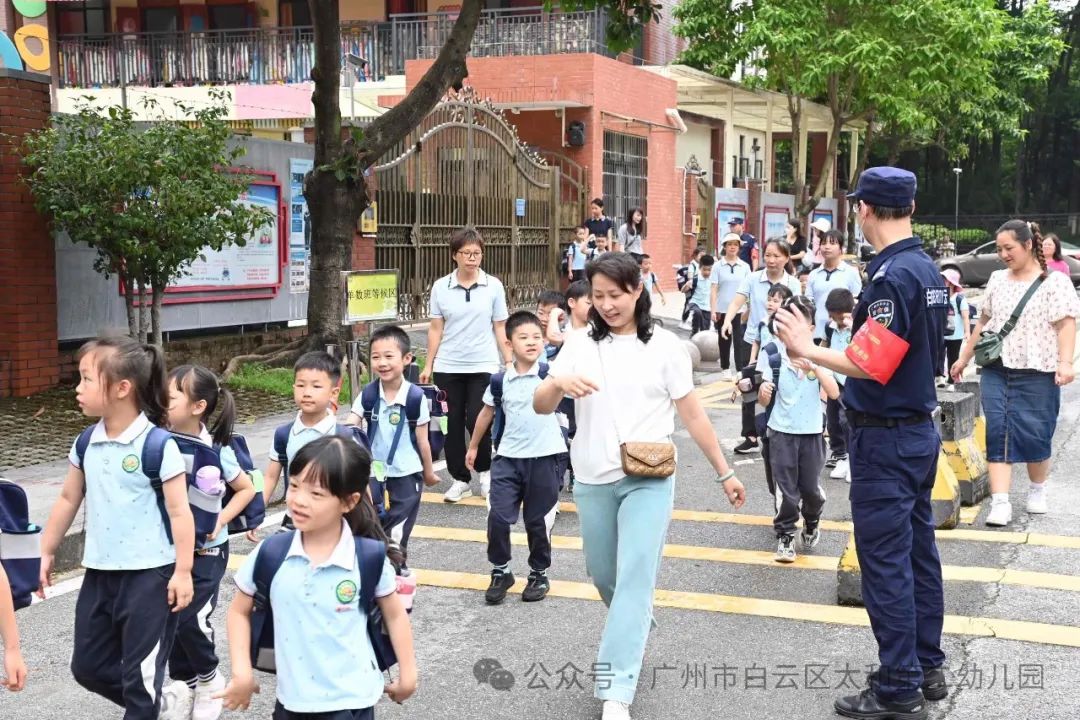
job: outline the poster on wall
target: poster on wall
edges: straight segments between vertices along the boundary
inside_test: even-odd
[[[786,225],[790,214],[788,208],[776,207],[765,207],[763,224],[764,230],[762,239],[766,241],[775,238],[779,238],[783,239],[786,235]]]
[[[289,234],[289,257],[288,268],[290,293],[306,293],[309,288],[309,264],[311,230],[310,217],[306,201],[303,195],[303,183],[305,175],[313,169],[313,160],[293,157],[290,161]]]
[[[830,224],[830,228],[834,226],[834,216],[832,210],[824,209],[815,209],[812,214],[811,224],[819,219],[824,219]]]
[[[745,221],[745,207],[740,205],[719,203],[716,210],[716,234],[714,252],[719,248],[720,241],[730,230],[729,221],[735,218],[743,218]]]
[[[217,251],[206,249],[202,252],[203,257],[190,265],[183,276],[170,283],[170,288],[272,286],[279,282],[280,255],[279,238],[279,200],[280,190],[277,185],[252,183],[241,197],[240,202],[249,207],[262,207],[271,213],[272,219],[249,236],[244,246],[229,244]]]

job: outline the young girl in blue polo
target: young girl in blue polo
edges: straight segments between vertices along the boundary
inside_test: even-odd
[[[69,454],[70,465],[60,496],[52,510],[42,538],[41,591],[48,585],[56,551],[85,498],[85,545],[82,563],[86,570],[77,603],[71,669],[77,683],[125,708],[124,720],[156,720],[158,714],[166,663],[173,643],[180,611],[190,604],[193,594],[194,525],[188,502],[184,461],[174,440],[162,435],[168,401],[164,360],[161,350],[126,337],[91,340],[80,352],[77,400],[84,414],[99,418],[83,448],[78,439]],[[144,462],[144,444],[159,451],[161,489],[165,518]]]
[[[169,673],[174,682],[164,688],[163,717],[189,717],[193,720],[217,720],[222,710],[222,700],[212,697],[224,689],[225,681],[217,671],[219,665],[214,645],[215,637],[211,617],[217,605],[220,584],[227,568],[229,552],[228,524],[242,512],[256,492],[250,478],[242,470],[230,444],[235,418],[235,406],[231,393],[220,385],[215,375],[204,366],[182,365],[170,371],[168,421],[170,430],[185,441],[181,449],[191,442],[218,449],[222,479],[235,493],[219,514],[216,529],[208,538],[199,538],[193,564],[194,600],[180,615],[175,642],[169,660]],[[216,412],[217,416],[210,432],[205,425]]]
[[[372,720],[375,705],[384,693],[400,704],[416,691],[417,675],[410,622],[396,591],[395,571],[391,561],[399,562],[396,549],[390,549],[374,594],[398,660],[399,678],[385,685],[367,634],[367,618],[361,605],[360,571],[354,535],[387,540],[366,490],[371,466],[370,454],[347,438],[326,435],[302,447],[290,463],[286,502],[296,528],[288,553],[269,585],[270,610],[273,614],[277,675],[274,720]],[[262,543],[247,558],[235,576],[238,591],[229,609],[227,625],[233,676],[221,696],[228,710],[246,710],[256,687],[251,658],[251,617],[254,607],[256,558],[263,547]],[[353,591],[342,593],[343,584]]]

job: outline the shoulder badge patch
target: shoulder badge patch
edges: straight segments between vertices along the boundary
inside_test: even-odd
[[[870,304],[867,311],[869,317],[873,319],[886,328],[889,327],[894,317],[895,311],[894,302],[888,298],[882,300],[878,300]]]

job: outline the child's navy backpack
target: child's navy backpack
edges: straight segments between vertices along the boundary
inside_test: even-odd
[[[0,478],[0,564],[8,578],[16,610],[30,606],[33,592],[39,587],[40,569],[40,545],[41,527],[30,522],[28,504],[25,490],[13,482]]]
[[[270,601],[270,589],[274,576],[284,562],[296,530],[276,534],[265,540],[258,549],[253,573],[256,589],[251,620],[251,661],[254,668],[271,673],[276,672],[272,607]],[[354,537],[360,575],[359,603],[367,618],[367,633],[380,671],[386,671],[398,663],[382,614],[374,597],[376,587],[381,577],[387,549],[385,543],[370,538]]]
[[[769,365],[772,371],[772,382],[774,386],[773,395],[764,411],[756,415],[755,422],[758,437],[766,437],[768,421],[779,393],[779,387],[781,363],[781,358],[779,348],[775,342],[769,342],[761,348],[760,352],[765,353],[768,358]]]
[[[439,459],[445,444],[445,432],[444,427],[448,410],[446,393],[442,391],[435,385],[418,385],[428,399],[431,420],[428,431],[428,436],[433,462]]]
[[[503,392],[503,386],[505,378],[505,371],[501,371],[492,375],[490,381],[490,388],[494,403],[494,416],[491,433],[493,447],[498,449],[505,425],[505,415],[502,408]],[[569,398],[563,398],[556,410],[556,414],[567,417],[574,411],[573,400]],[[539,366],[538,375],[541,380],[545,380],[549,372],[549,364],[541,362]],[[569,447],[569,426],[560,419],[560,426],[564,439]]]
[[[169,431],[156,426],[151,426],[144,441],[141,456],[141,472],[148,478],[157,498],[157,503],[169,543],[173,543],[171,522],[165,504],[160,471],[165,446],[173,437]],[[85,455],[96,424],[83,430],[76,439],[75,451],[85,476]],[[205,516],[201,525],[196,520],[196,547],[200,547],[198,534],[201,528],[204,537],[216,528],[216,514],[213,523],[207,530]],[[191,499],[194,480],[194,471],[187,474],[189,502]],[[220,513],[220,498],[218,498],[219,509]]]
[[[379,389],[379,379],[367,384],[362,390],[360,399],[367,433],[369,438],[374,435],[374,429],[378,424],[381,399]],[[410,440],[414,448],[419,454],[419,448],[416,437],[416,429],[422,409],[422,403],[426,402],[427,397],[422,387],[411,383],[406,397],[405,414],[410,434]],[[399,422],[385,463],[389,467],[393,462],[399,441],[405,425]]]
[[[287,478],[288,472],[288,463],[287,446],[289,435],[294,423],[291,421],[275,429],[273,441],[273,450]],[[336,424],[335,435],[352,438],[358,444],[370,453],[371,446],[367,435],[362,428],[352,425]]]
[[[245,438],[241,435],[234,434],[228,446],[233,450],[240,468],[248,475],[255,489],[255,495],[242,512],[229,523],[228,530],[230,535],[237,534],[258,528],[265,519],[264,478],[262,471],[256,467]],[[235,494],[231,487],[227,485],[225,496],[223,500],[223,507],[229,503]]]

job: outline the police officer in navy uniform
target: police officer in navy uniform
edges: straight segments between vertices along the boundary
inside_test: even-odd
[[[741,243],[739,254],[740,259],[750,265],[751,269],[757,269],[760,264],[760,257],[758,263],[754,262],[753,256],[756,245],[756,238],[751,234],[745,231],[745,222],[743,217],[732,217],[729,222],[729,232],[740,235]]]
[[[855,310],[852,346],[843,352],[815,347],[809,327],[801,317],[782,309],[777,315],[778,334],[792,357],[801,357],[849,376],[841,398],[849,417],[850,499],[857,553],[861,568],[863,599],[879,649],[879,669],[869,676],[869,686],[858,695],[839,698],[834,707],[840,715],[855,718],[919,720],[927,716],[926,700],[941,700],[947,696],[941,640],[944,608],[941,564],[936,546],[931,500],[941,440],[932,419],[937,406],[934,376],[943,359],[948,292],[938,271],[911,230],[916,180],[911,172],[891,167],[876,167],[864,171],[851,198],[861,229],[879,254],[868,266],[869,281]]]

